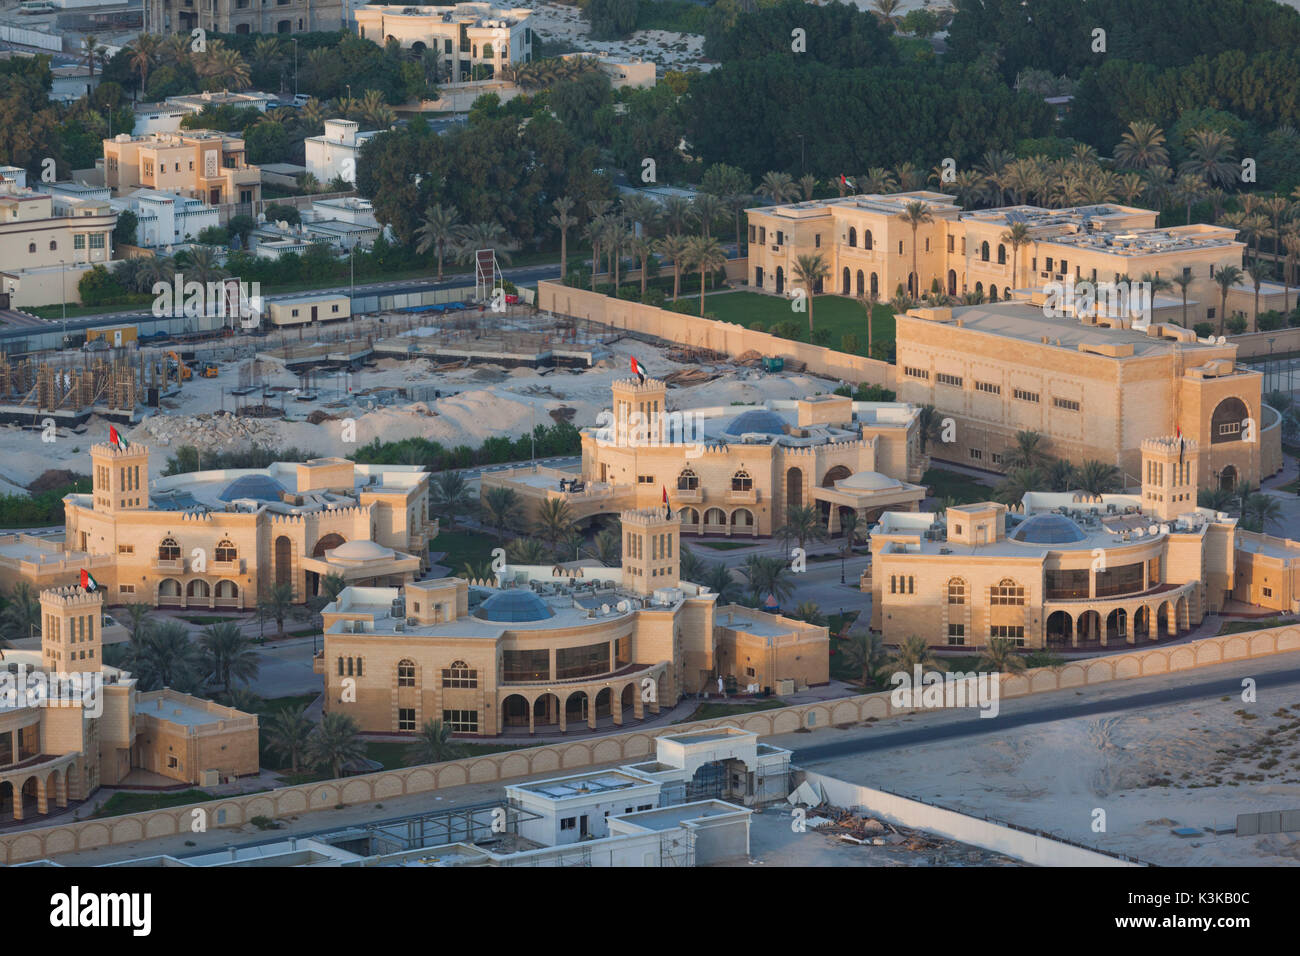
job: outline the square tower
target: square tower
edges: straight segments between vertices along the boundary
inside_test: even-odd
[[[680,520],[675,514],[670,518],[665,516],[664,509],[653,508],[641,510],[628,510],[621,513],[623,540],[622,566],[624,570],[624,586],[639,594],[648,596],[658,589],[675,587],[679,584],[680,564]]]
[[[102,664],[102,635],[103,591],[88,592],[77,586],[43,590],[40,595],[42,630],[42,659],[44,666],[52,670],[66,672],[99,672]]]
[[[666,386],[661,380],[647,379],[643,384],[636,379],[616,380],[612,385],[612,395],[614,423],[610,431],[612,441],[619,447],[633,447],[638,445],[661,444],[663,439],[662,426],[666,409]]]
[[[149,506],[149,447],[144,445],[128,445],[125,449],[107,442],[94,445],[91,450],[93,470],[92,476],[94,511],[112,513],[133,510],[147,510]]]
[[[1171,436],[1143,440],[1141,448],[1142,460],[1142,499],[1144,511],[1162,520],[1169,520],[1197,508],[1197,441]]]

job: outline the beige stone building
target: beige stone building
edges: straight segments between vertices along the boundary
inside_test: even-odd
[[[28,538],[0,541],[0,576],[49,585],[74,583],[81,567],[92,571],[111,604],[144,602],[152,606],[252,609],[260,590],[272,584],[291,584],[296,603],[316,595],[322,578],[335,574],[350,584],[399,584],[411,580],[427,562],[428,540],[437,535],[437,520],[428,517],[428,473],[415,466],[369,466],[332,458],[274,464],[266,469],[195,472],[149,480],[149,447],[133,444],[122,450],[105,442],[91,447],[92,492],[65,497],[64,551],[57,555]]]
[[[918,482],[924,470],[917,428],[919,409],[909,404],[856,402],[839,395],[819,395],[795,401],[770,401],[763,405],[669,409],[666,385],[659,380],[614,382],[611,405],[594,428],[583,429],[581,470],[520,468],[484,475],[482,490],[501,485],[516,489],[531,513],[546,499],[564,500],[575,520],[662,505],[665,490],[672,510],[680,516],[683,533],[750,537],[771,535],[785,523],[788,508],[818,505],[833,532],[838,531],[840,513],[851,509],[872,520],[886,509],[915,510],[925,494]]]
[[[527,62],[532,58],[531,10],[524,8],[498,8],[487,2],[468,2],[442,6],[363,5],[355,13],[359,35],[382,46],[394,39],[402,48],[421,53],[427,50],[436,53],[452,82],[497,78],[507,64]]]
[[[325,710],[352,714],[364,731],[414,733],[428,720],[440,719],[456,733],[487,735],[566,731],[571,727],[619,726],[675,706],[683,696],[716,689],[719,679],[734,677],[739,686],[784,692],[828,681],[829,646],[826,628],[739,606],[719,607],[710,589],[679,580],[680,522],[659,508],[622,512],[623,558],[622,567],[506,567],[493,584],[450,578],[407,583],[403,588],[348,588],[324,612],[324,649],[315,660],[326,681]]]
[[[897,317],[898,397],[916,404],[932,404],[955,425],[926,449],[935,458],[995,471],[1006,471],[1006,453],[1014,447],[1016,432],[1027,429],[1045,435],[1050,453],[1077,463],[1092,458],[1120,467],[1135,486],[1143,441],[1175,432],[1195,441],[1200,484],[1232,487],[1243,480],[1255,484],[1282,467],[1280,415],[1261,401],[1262,374],[1236,363],[1237,346],[1197,338],[1195,332],[1154,320],[1143,328],[1124,320],[1081,321],[1071,316],[1048,318],[1039,299],[972,306],[915,309]]]
[[[929,292],[935,282],[951,297],[977,292],[993,303],[1010,298],[1014,290],[1042,289],[1047,283],[1138,281],[1147,273],[1167,279],[1184,272],[1194,279],[1188,290],[1188,321],[1216,320],[1220,295],[1213,272],[1226,265],[1241,266],[1244,246],[1232,228],[1201,224],[1156,229],[1154,211],[1108,203],[1054,210],[1024,205],[964,212],[950,195],[919,191],[884,195],[861,195],[748,209],[750,287],[785,295],[793,289],[792,270],[799,254],[821,253],[831,271],[824,292],[858,296],[874,293],[888,301],[900,286],[917,295],[918,281],[912,274],[914,254],[920,293]],[[913,228],[900,216],[911,202],[925,203],[931,221]],[[1018,250],[1004,237],[1015,223],[1025,224],[1029,241]],[[1229,301],[1229,311],[1241,311],[1254,291],[1243,284]]]
[[[155,34],[189,33],[199,27],[209,32],[244,34],[252,33],[287,34],[310,32],[333,32],[347,28],[348,5],[341,0],[144,0],[144,31]]]
[[[996,637],[1026,648],[1071,648],[1146,643],[1183,635],[1232,599],[1290,613],[1298,609],[1295,574],[1300,568],[1300,544],[1237,529],[1237,519],[1196,506],[1198,443],[1167,436],[1143,442],[1140,494],[1029,493],[1015,510],[990,502],[952,507],[939,514],[886,513],[872,532],[872,565],[861,582],[872,594],[872,624],[890,644],[921,635],[932,645],[982,647]]]
[[[261,169],[247,163],[244,139],[213,131],[197,130],[178,133],[152,133],[140,136],[121,134],[103,142],[103,163],[104,181],[117,197],[144,188],[180,194],[214,206],[229,204],[251,205],[261,199]]]
[[[206,786],[259,771],[258,717],[168,689],[141,694],[131,673],[102,663],[103,592],[68,587],[41,591],[41,651],[6,651],[0,670],[0,819],[22,820],[31,815],[50,813],[86,798],[99,787],[122,784],[137,769],[185,783]]]
[[[0,172],[0,292],[9,294],[11,307],[80,302],[78,283],[82,275],[94,264],[108,265],[113,255],[112,235],[118,214],[104,201],[43,193],[26,187],[26,171],[4,167]]]

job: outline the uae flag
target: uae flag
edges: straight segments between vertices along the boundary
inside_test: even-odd
[[[850,189],[854,189],[855,185],[853,181],[845,176],[846,175],[841,174],[840,178],[840,184]]]
[[[1180,464],[1183,462],[1185,446],[1185,442],[1181,434],[1181,428],[1176,423],[1176,434],[1179,444],[1179,460]]]
[[[80,585],[82,589],[91,592],[98,590],[98,583],[90,573],[84,569],[80,570]]]
[[[630,362],[631,370],[635,376],[637,376],[639,384],[645,385],[646,379],[646,375],[635,356],[632,356]]]
[[[669,503],[666,485],[663,488],[663,493],[662,498],[665,510],[665,518],[671,519],[672,513]]]
[[[125,450],[129,444],[120,434],[113,425],[110,425],[109,438],[110,436],[110,443],[120,450]]]

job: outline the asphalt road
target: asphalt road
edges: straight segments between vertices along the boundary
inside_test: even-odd
[[[968,719],[863,737],[856,736],[832,743],[800,748],[795,751],[792,762],[801,765],[817,761],[876,751],[900,749],[912,745],[1004,732],[1008,729],[1106,713],[1113,713],[1241,694],[1241,676],[1253,677],[1261,698],[1265,690],[1300,682],[1300,667],[1269,671],[1260,668],[1267,665],[1267,658],[1215,666],[1216,676],[1182,686],[1165,686],[1152,690],[1137,689],[1101,699],[1055,703],[1039,695],[1014,701],[1046,704],[1009,713],[1005,701],[997,718],[980,718],[976,709],[970,709]],[[1171,676],[1166,674],[1134,680],[1148,686],[1168,682]],[[1115,684],[1102,684],[1094,689],[1113,689]],[[1251,673],[1242,675],[1242,665],[1246,665]],[[1064,689],[1050,694],[1065,694]],[[1077,688],[1085,693],[1089,688]]]

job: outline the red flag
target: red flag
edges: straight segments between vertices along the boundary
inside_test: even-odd
[[[662,498],[665,509],[665,518],[671,518],[672,514],[668,499],[666,485],[663,486],[663,494]]]
[[[120,450],[125,450],[127,443],[125,439],[121,436],[113,425],[110,425],[110,443]]]
[[[630,362],[631,370],[637,377],[640,384],[644,384],[646,380],[646,376],[634,355]]]
[[[85,591],[92,592],[98,590],[98,582],[84,569],[80,569],[80,585]]]

